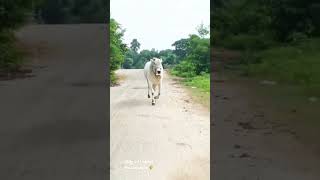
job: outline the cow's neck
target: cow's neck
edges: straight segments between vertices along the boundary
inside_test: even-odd
[[[154,75],[153,66],[151,62],[150,69],[151,75],[155,78],[156,78],[155,73]]]

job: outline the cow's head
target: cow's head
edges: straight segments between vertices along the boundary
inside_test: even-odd
[[[153,73],[157,76],[163,75],[162,74],[163,69],[162,64],[162,59],[156,58],[152,58],[151,61]]]

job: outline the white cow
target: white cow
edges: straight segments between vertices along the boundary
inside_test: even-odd
[[[144,74],[147,80],[148,86],[148,98],[150,98],[150,90],[151,92],[152,105],[155,105],[155,99],[159,99],[160,94],[161,90],[163,76],[163,72],[162,59],[157,58],[153,58],[145,64],[144,70]],[[158,95],[156,96],[154,96],[156,88],[157,86],[158,88]]]

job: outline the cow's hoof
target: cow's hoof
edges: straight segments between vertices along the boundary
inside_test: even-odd
[[[150,98],[150,95],[148,93],[148,98]]]
[[[155,104],[155,102],[152,102],[152,106],[156,105]]]

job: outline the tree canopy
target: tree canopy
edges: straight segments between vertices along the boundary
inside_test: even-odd
[[[125,55],[125,60],[122,67],[126,69],[134,68],[139,69],[143,68],[145,63],[153,57],[163,58],[163,64],[164,68],[172,68],[179,75],[185,77],[189,77],[199,75],[203,73],[208,73],[210,70],[210,42],[208,37],[206,37],[209,33],[209,29],[202,24],[197,27],[198,34],[192,34],[187,38],[183,38],[176,41],[171,45],[175,48],[158,51],[154,49],[148,50],[142,50],[138,53],[139,47],[140,49],[140,44],[137,39],[133,39],[130,44],[130,48]]]
[[[30,1],[22,0],[17,0],[13,1],[5,0],[0,0],[0,74],[4,71],[9,72],[15,71],[19,69],[22,62],[20,53],[15,46],[15,40],[13,31],[18,28],[22,26],[32,16],[32,12],[33,8],[41,1],[37,0]]]
[[[104,0],[89,0],[91,1],[85,0],[44,0],[42,4],[36,8],[36,18],[38,22],[50,24],[78,23],[105,23],[108,16],[108,2]]]
[[[110,70],[111,82],[115,82],[115,80],[114,71],[120,68],[121,64],[125,63],[124,62],[125,52],[126,54],[127,49],[126,45],[123,43],[123,39],[124,31],[116,20],[112,19],[110,21],[110,62]]]
[[[242,34],[246,34],[254,36],[258,38],[270,39],[281,42],[286,42],[294,40],[294,36],[301,35],[308,37],[320,35],[320,3],[316,0],[232,0],[222,1],[218,0],[214,2],[214,6],[212,10],[212,27],[215,32],[217,32],[216,36],[217,40],[232,36],[237,36]]]
[[[8,0],[1,0],[0,3],[0,32],[4,30],[10,29],[14,29],[23,25],[26,20],[30,17],[32,8],[39,3],[40,0],[29,1],[21,0],[10,1]]]
[[[131,46],[130,47],[132,51],[137,52],[138,52],[138,51],[140,48],[140,43],[136,40],[138,39],[133,39],[131,43]]]

